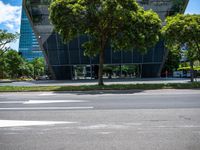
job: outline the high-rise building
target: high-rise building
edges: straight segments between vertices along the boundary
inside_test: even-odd
[[[73,65],[85,65],[98,66],[99,62],[98,57],[91,58],[84,56],[84,50],[81,46],[84,42],[90,39],[86,36],[80,36],[71,41],[69,44],[65,44],[62,39],[58,34],[53,31],[53,27],[50,23],[49,18],[49,13],[48,8],[50,4],[51,0],[23,0],[23,6],[26,10],[27,15],[34,29],[34,31],[40,44],[41,48],[44,52],[45,57],[49,68],[52,75],[55,79],[71,79],[73,76]],[[143,55],[134,50],[127,52],[123,51],[115,52],[108,46],[105,51],[105,64],[117,65],[132,64],[140,64],[141,66],[142,77],[156,77],[160,76],[161,71],[167,55],[168,51],[164,46],[164,41],[159,41],[156,46],[150,49],[147,54]],[[172,15],[176,13],[183,13],[189,0],[137,0],[140,5],[146,10],[151,9],[158,13],[164,24],[164,21],[167,16]]]
[[[43,57],[43,55],[42,51],[41,51],[37,40],[36,39],[35,34],[32,29],[29,19],[27,17],[24,9],[22,9],[21,22],[20,35],[19,48],[19,52],[22,56],[24,58],[29,61],[33,60],[34,58]]]

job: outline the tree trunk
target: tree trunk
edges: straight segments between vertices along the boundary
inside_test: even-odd
[[[140,78],[142,78],[143,70],[143,64],[141,62],[140,67]]]
[[[194,82],[194,72],[193,65],[193,61],[190,61],[190,70],[191,82]]]
[[[100,51],[99,56],[99,73],[98,71],[99,75],[97,76],[99,76],[98,83],[99,86],[104,85],[103,80],[103,71],[104,57],[104,49],[103,47]]]

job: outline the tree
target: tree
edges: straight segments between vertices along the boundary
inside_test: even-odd
[[[21,72],[21,76],[24,76],[33,78],[34,76],[34,67],[32,63],[32,62],[27,61],[25,60],[20,67]]]
[[[0,56],[1,58],[3,54],[10,49],[7,44],[8,44],[14,41],[18,38],[18,33],[12,34],[14,33],[9,33],[5,30],[1,30],[0,28]]]
[[[163,27],[162,32],[165,37],[166,42],[166,46],[170,49],[177,47],[180,52],[182,46],[187,48],[186,55],[190,62],[191,70],[191,82],[195,81],[194,80],[193,69],[193,64],[195,60],[200,60],[200,15],[189,15],[177,14],[176,16],[172,17],[168,17],[166,20],[166,25]]]
[[[90,40],[82,44],[85,50],[85,55],[90,56],[95,56],[99,53],[99,79],[98,84],[103,86],[103,69],[105,50],[109,44],[114,50],[129,50],[134,48],[143,53],[147,52],[148,48],[152,47],[158,40],[158,36],[161,26],[161,21],[156,13],[151,10],[146,11],[141,7],[137,4],[135,0],[53,0],[49,8],[50,12],[50,19],[55,29],[63,38],[65,42],[67,42],[76,37],[81,35],[85,35],[89,36]]]
[[[43,58],[35,58],[34,60],[30,61],[28,61],[22,58],[21,55],[19,55],[17,51],[13,50],[7,50],[1,58],[0,56],[0,61],[2,62],[0,65],[0,78],[18,78],[24,76],[28,77],[37,78],[37,77],[45,74],[45,63]]]
[[[176,69],[179,67],[180,62],[181,58],[181,54],[180,47],[176,46],[171,47],[169,48],[169,52],[164,66],[162,70],[162,72],[166,71],[166,70],[170,73],[171,73]]]
[[[7,72],[8,76],[10,76],[12,78],[16,78],[20,76],[21,74],[21,68],[19,68],[23,65],[24,61],[23,58],[19,55],[17,51],[13,50],[8,50],[5,54],[5,58],[4,56],[5,62],[5,71]]]
[[[35,79],[39,76],[46,74],[45,73],[45,63],[44,58],[35,58],[35,60],[34,58],[32,62],[31,62],[33,66],[33,72],[34,70],[33,76]]]
[[[0,58],[0,79],[2,79],[6,76],[5,73],[6,75],[5,68],[6,64],[4,55],[3,54]]]

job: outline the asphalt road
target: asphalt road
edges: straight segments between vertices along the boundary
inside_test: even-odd
[[[200,90],[154,90],[152,91],[126,91],[122,92],[116,91],[104,92],[106,91],[88,92],[56,93],[52,92],[22,93],[0,93],[0,149],[3,150],[90,150],[200,150]]]

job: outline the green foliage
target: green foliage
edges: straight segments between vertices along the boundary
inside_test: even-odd
[[[45,74],[45,63],[44,58],[35,58],[31,63],[33,67],[33,72],[34,78],[36,78]]]
[[[4,77],[5,75],[5,70],[4,72],[6,64],[3,54],[0,58],[0,79]]]
[[[82,46],[84,47],[85,51],[85,55],[90,56],[95,56],[99,53],[99,85],[103,84],[102,76],[103,72],[104,55],[107,45],[109,45],[115,50],[129,50],[134,48],[143,53],[147,52],[148,48],[153,46],[158,40],[158,36],[161,26],[161,21],[156,13],[151,10],[146,11],[141,7],[137,4],[135,0],[53,0],[51,4],[49,9],[50,13],[50,19],[55,29],[63,38],[65,42],[68,42],[74,38],[81,35],[87,35],[90,40],[85,42]]]
[[[183,70],[190,70],[191,68],[188,62],[185,62],[180,64],[178,69],[176,69],[180,71]],[[194,65],[193,69],[197,71],[200,71],[200,62],[199,61],[195,61],[194,64]]]
[[[190,61],[200,60],[200,15],[187,15],[177,14],[176,16],[172,17],[168,17],[166,20],[167,24],[163,27],[162,32],[164,34],[166,42],[168,48],[170,48],[174,49],[176,47],[175,46],[180,49],[182,46],[186,45],[187,49],[187,56]]]
[[[118,72],[118,73],[122,71],[123,74],[132,74],[136,73],[137,69],[137,65],[124,65],[120,66],[117,66],[113,67],[113,71]]]
[[[173,46],[175,47],[171,47],[168,54],[167,59],[163,68],[163,71],[167,71],[166,70],[170,72],[172,72],[178,68],[180,63],[181,56],[181,52],[179,47]]]
[[[95,0],[94,1],[88,0],[54,0],[51,4],[49,9],[50,11],[50,18],[53,25],[55,29],[58,33],[62,35],[63,39],[67,42],[71,40],[79,35],[89,34],[90,40],[83,44],[86,51],[86,55],[92,56],[98,54],[101,48],[110,42],[112,46],[115,50],[128,50],[132,48],[135,48],[142,51],[147,51],[148,48],[153,46],[158,40],[159,29],[161,28],[161,21],[156,13],[151,10],[146,11],[141,7],[137,4],[135,0],[101,0],[103,1]]]
[[[114,50],[130,50],[133,48],[137,50],[143,54],[145,54],[149,48],[153,46],[159,39],[159,30],[161,26],[161,22],[157,14],[152,11],[153,10],[144,11],[141,7],[138,11],[132,14],[131,12],[130,16],[125,20],[124,21],[126,22],[123,28],[116,34],[112,40],[113,42],[111,43],[113,47]],[[124,29],[125,27],[125,31]]]
[[[13,50],[9,50],[9,52],[8,50],[6,54],[5,52],[5,69],[7,73],[11,78],[15,78],[19,77],[19,76],[21,72],[21,68],[19,68],[23,65],[23,61],[24,61],[20,55],[19,55],[17,51]]]
[[[0,28],[0,57],[2,57],[2,56],[6,51],[10,49],[7,45],[8,44],[14,41],[18,38],[19,34],[18,33],[12,34],[14,33],[9,33],[5,30],[1,30]]]
[[[45,66],[44,59],[42,58],[37,58],[30,62],[27,61],[22,58],[21,55],[19,55],[17,51],[13,50],[7,50],[0,58],[0,79],[3,78],[9,78],[14,79],[22,77],[36,78],[45,74]]]
[[[29,77],[32,78],[34,77],[34,67],[32,63],[27,61],[24,61],[22,65],[20,67],[22,77],[23,76]]]
[[[9,67],[9,63],[7,63],[7,61],[4,57],[4,53],[5,53],[10,49],[7,45],[12,42],[16,40],[18,38],[18,34],[9,33],[5,30],[1,30],[0,28],[0,78],[3,78],[4,76],[8,76],[9,73],[7,71],[7,67]],[[14,56],[16,54],[14,54],[11,52]],[[12,74],[13,76],[13,73]]]
[[[182,46],[184,46],[187,48],[186,55],[189,61],[190,61],[191,71],[191,82],[195,81],[194,80],[193,75],[193,62],[196,60],[200,60],[200,15],[187,15],[177,14],[176,16],[172,17],[168,17],[166,20],[167,24],[163,27],[162,32],[165,37],[167,47],[171,49],[178,48],[179,52],[180,51]]]

